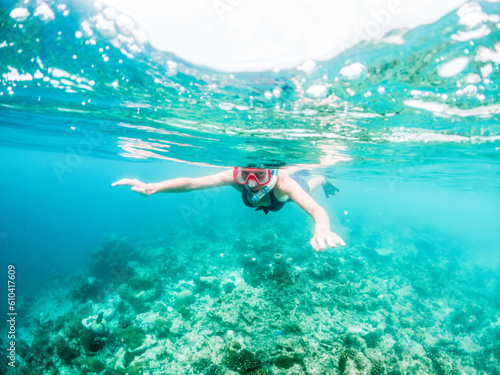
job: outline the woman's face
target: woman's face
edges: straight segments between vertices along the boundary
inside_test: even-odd
[[[265,179],[268,173],[266,169],[247,169],[243,168],[241,172],[243,178],[246,179],[252,174],[254,174],[257,179],[261,180]],[[249,178],[246,184],[245,183],[245,187],[253,193],[260,193],[261,191],[266,185],[260,185],[256,182],[254,178]]]

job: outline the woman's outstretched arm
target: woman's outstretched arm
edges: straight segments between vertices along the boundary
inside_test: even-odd
[[[119,186],[126,185],[131,186],[131,190],[146,196],[160,192],[177,193],[206,189],[234,184],[232,173],[232,170],[227,170],[216,174],[195,178],[184,178],[186,177],[172,179],[156,183],[145,183],[135,179],[122,179],[113,183],[112,186]]]

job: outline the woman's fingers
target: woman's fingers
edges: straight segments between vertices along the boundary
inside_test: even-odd
[[[134,185],[134,181],[135,182],[138,180],[134,180],[125,178],[110,184],[113,186],[130,185],[130,186]]]
[[[310,241],[310,245],[318,252],[326,249],[324,234],[320,233],[319,233],[315,235],[314,235],[312,239]]]
[[[324,233],[319,233],[317,237],[317,242],[320,249],[321,250],[325,250],[327,246],[326,245],[326,237]]]
[[[131,189],[132,191],[137,192],[145,196],[149,196],[151,193],[144,187],[133,186]]]
[[[112,182],[112,186],[120,186],[125,185],[132,186],[132,190],[134,191],[138,191],[133,189],[135,188],[133,187],[141,188],[139,189],[145,190],[146,186],[146,184],[136,179],[130,179],[124,178],[126,179],[122,179],[113,183]]]
[[[145,194],[145,189],[137,186],[132,186],[131,190],[135,192],[136,192],[140,193]]]
[[[310,245],[313,247],[316,252],[319,252],[320,250],[316,240],[315,241],[315,237],[313,237],[310,241]]]
[[[341,237],[336,234],[332,232],[330,233],[329,233],[327,237],[327,241],[330,247],[334,247],[337,245],[345,246],[345,243]]]
[[[335,234],[334,235],[336,238],[336,243],[342,246],[346,246],[346,245],[343,239],[339,236]]]
[[[131,190],[133,191],[147,196],[151,194],[151,193],[147,188],[147,184],[136,179],[129,179],[125,178],[115,182],[110,185],[115,186],[119,186],[126,185],[131,186]]]
[[[338,242],[336,241],[335,234],[331,233],[327,236],[326,240],[328,244],[329,247],[335,247]]]
[[[330,232],[324,232],[320,233],[316,233],[310,241],[310,245],[318,252],[324,250],[328,247],[334,248],[337,245],[345,246],[345,242],[337,234]]]

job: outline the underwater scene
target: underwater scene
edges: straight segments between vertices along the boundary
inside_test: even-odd
[[[1,2],[0,16],[0,265],[2,285],[0,292],[0,374],[202,375],[421,375],[500,375],[500,1],[461,2],[439,20],[416,27],[398,27],[376,38],[361,40],[326,61],[306,60],[292,68],[228,72],[193,63],[155,48],[134,18],[98,1],[27,0]]]

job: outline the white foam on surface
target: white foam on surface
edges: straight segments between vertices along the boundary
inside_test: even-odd
[[[482,78],[484,78],[488,77],[488,75],[492,73],[493,69],[493,67],[491,63],[489,64],[487,64],[481,67],[480,70]]]
[[[469,63],[469,59],[470,58],[463,56],[454,59],[442,65],[438,68],[438,75],[442,77],[450,77],[454,76],[463,71],[468,64]]]
[[[467,109],[454,108],[444,103],[431,102],[427,102],[419,100],[407,100],[403,103],[410,107],[422,109],[432,112],[439,115],[456,116],[465,117],[476,116],[489,117],[495,114],[500,114],[500,104],[495,104],[484,106],[478,106],[473,108]]]
[[[46,21],[51,21],[55,19],[55,17],[54,13],[50,7],[44,2],[41,2],[36,9],[34,15],[39,17],[41,20]]]
[[[312,72],[316,66],[317,65],[315,61],[311,60],[308,60],[296,68],[299,70],[304,71],[304,73],[308,74],[312,73]]]
[[[313,85],[306,90],[306,94],[311,97],[316,98],[321,98],[325,97],[327,92],[327,88],[323,85]]]
[[[401,45],[405,43],[403,36],[399,35],[391,35],[386,37],[381,41],[388,44],[390,44]]]
[[[480,5],[474,2],[468,2],[460,7],[457,11],[457,15],[459,16],[459,23],[471,29],[476,27],[487,20],[488,18],[486,14],[482,12],[482,9]]]
[[[365,72],[366,72],[366,67],[362,64],[358,62],[357,62],[342,68],[339,73],[345,80],[352,80],[358,78]]]
[[[19,22],[21,22],[25,20],[29,17],[30,14],[27,8],[19,7],[14,9],[13,9],[10,14],[10,17]]]
[[[500,64],[500,43],[496,43],[494,47],[495,50],[490,49],[486,47],[481,46],[478,50],[476,55],[474,59],[476,61],[486,62],[490,62],[490,61],[496,64]]]
[[[461,31],[457,32],[457,34],[452,35],[451,38],[458,41],[464,41],[478,39],[488,35],[491,33],[491,29],[489,29],[486,25],[482,24],[479,28],[469,31]]]
[[[13,67],[9,66],[8,65],[9,72],[2,74],[2,76],[5,80],[10,81],[29,81],[33,79],[32,75],[28,73],[23,74],[19,73],[17,69]]]

